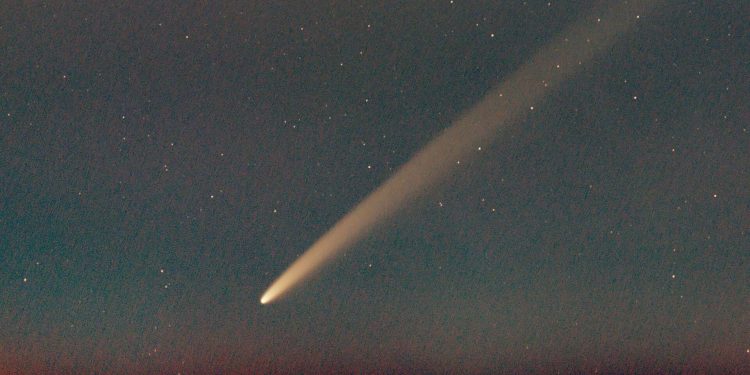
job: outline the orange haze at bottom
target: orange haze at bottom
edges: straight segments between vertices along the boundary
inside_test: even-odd
[[[499,136],[502,130],[524,118],[544,96],[574,74],[597,54],[604,52],[613,45],[617,38],[630,30],[657,1],[635,0],[583,18],[565,30],[556,38],[533,55],[530,60],[489,93],[476,105],[461,115],[455,123],[422,149],[390,178],[338,222],[289,267],[269,288],[262,296],[260,302],[265,305],[275,300],[321,269],[324,264],[332,260],[367,234],[377,225],[384,221],[436,183],[450,176],[461,160],[466,160],[475,156],[477,147],[488,144]]]

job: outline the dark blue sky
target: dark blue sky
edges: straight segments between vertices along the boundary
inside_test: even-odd
[[[121,372],[204,372],[457,371],[688,371],[749,372],[750,366],[750,61],[746,6],[737,1],[710,5],[671,1],[639,20],[638,27],[551,94],[505,137],[483,148],[481,155],[358,245],[302,289],[270,307],[258,304],[263,290],[305,249],[413,155],[566,26],[604,2],[437,2],[406,4],[399,2],[256,4],[105,5],[9,4],[0,16],[0,193],[0,372],[42,373]]]

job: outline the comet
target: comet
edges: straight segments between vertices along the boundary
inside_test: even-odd
[[[277,300],[317,273],[327,264],[370,233],[374,228],[386,221],[438,183],[450,177],[461,162],[477,157],[477,145],[485,145],[501,136],[510,127],[521,122],[549,93],[559,89],[561,83],[571,78],[596,56],[607,53],[618,39],[633,29],[656,4],[656,0],[631,0],[590,13],[571,25],[532,55],[530,59],[484,96],[479,102],[459,116],[454,123],[419,151],[387,180],[350,211],[298,258],[273,282],[260,299],[261,304],[268,304]]]

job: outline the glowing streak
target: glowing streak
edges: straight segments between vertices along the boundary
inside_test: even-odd
[[[492,90],[476,105],[461,116],[454,124],[426,146],[404,165],[387,181],[367,197],[318,240],[279,277],[262,296],[261,303],[266,304],[273,301],[318,270],[326,263],[358,241],[375,227],[437,182],[449,176],[459,164],[476,154],[477,145],[485,145],[499,136],[502,129],[523,118],[548,93],[557,87],[597,54],[604,51],[614,43],[617,37],[628,31],[657,2],[653,0],[631,0],[600,14],[585,17],[564,31],[561,36],[545,46],[498,87]]]

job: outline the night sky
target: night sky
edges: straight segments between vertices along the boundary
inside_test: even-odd
[[[213,2],[164,4],[45,2],[6,3],[0,16],[0,373],[55,373],[460,372],[750,372],[750,9],[744,1],[705,2],[669,1],[639,18],[635,27],[555,89],[495,141],[476,145],[478,154],[356,245],[307,284],[270,306],[258,303],[264,290],[317,239],[422,148],[568,26],[582,17],[606,27],[605,1],[550,2],[544,1],[470,2],[444,0],[424,2]]]

